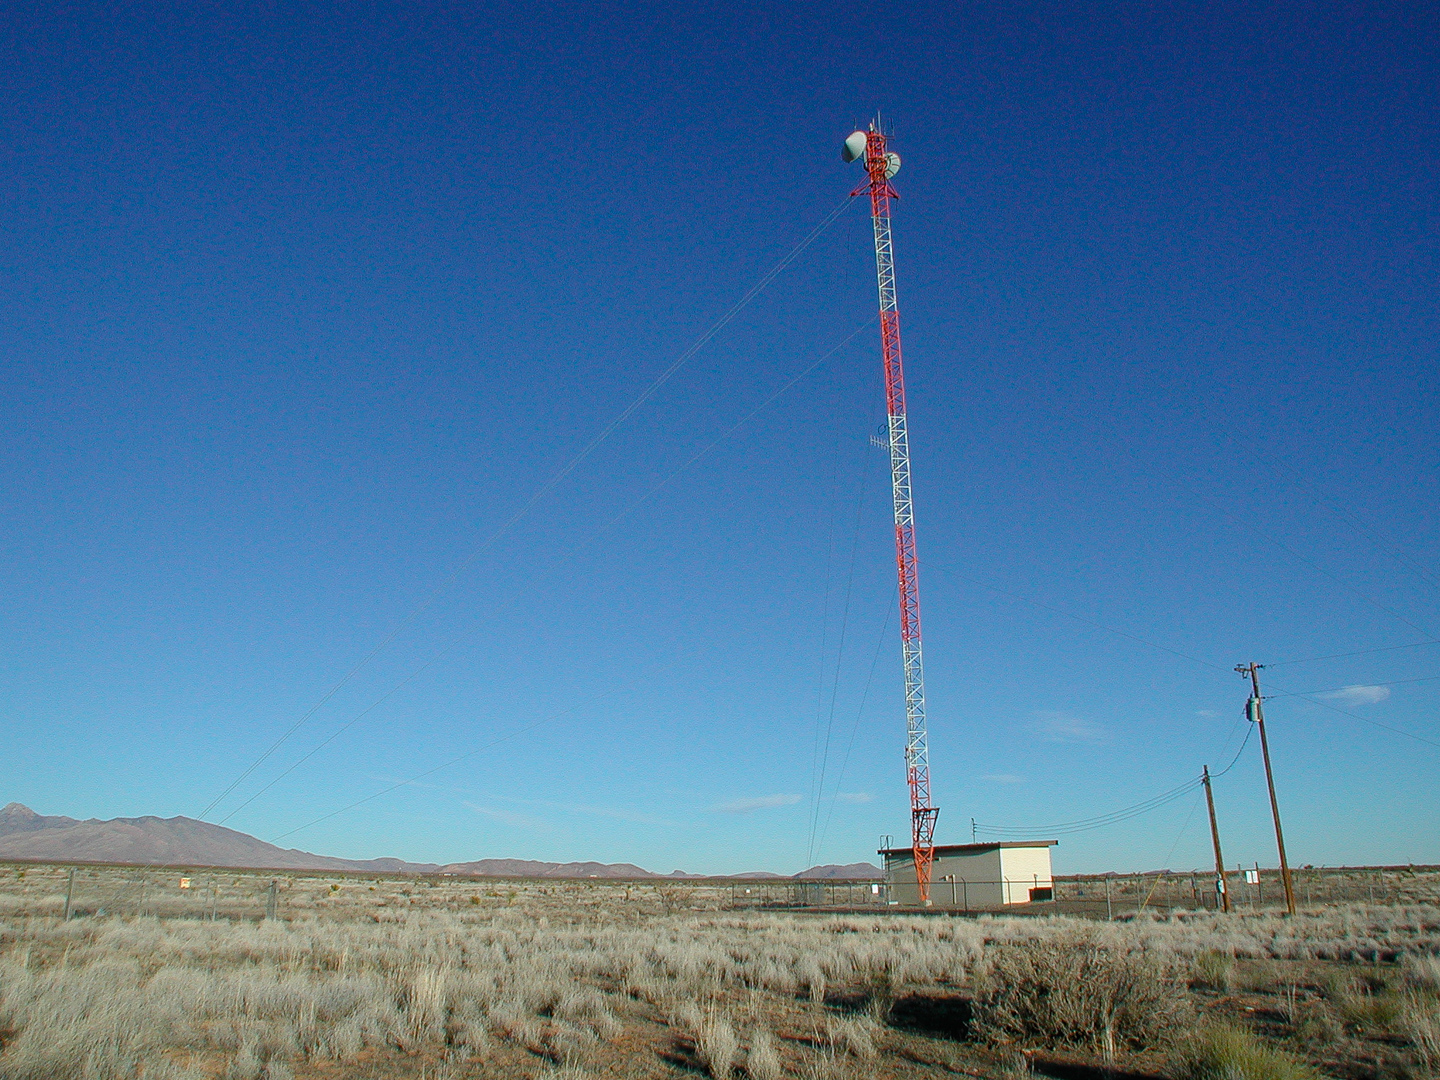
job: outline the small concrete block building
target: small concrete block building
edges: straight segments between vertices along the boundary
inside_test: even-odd
[[[967,910],[999,909],[1007,905],[1053,900],[1053,884],[1050,850],[1059,841],[1047,840],[936,846],[931,875],[930,898],[933,907]],[[880,849],[884,865],[884,874],[890,901],[901,905],[918,906],[919,900],[912,849],[908,848]]]

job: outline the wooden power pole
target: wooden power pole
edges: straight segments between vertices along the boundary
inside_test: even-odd
[[[1223,911],[1227,913],[1230,911],[1230,900],[1225,876],[1224,865],[1212,791],[1211,780],[1207,765],[1203,769],[1202,777],[1206,798],[1215,857],[1217,894]]]
[[[1296,908],[1292,878],[1287,859],[1270,758],[1263,714],[1263,701],[1258,682],[1258,671],[1261,666],[1252,662],[1248,665],[1237,665],[1235,670],[1243,676],[1247,676],[1251,679],[1253,693],[1247,705],[1247,717],[1258,726],[1270,800],[1275,827],[1282,881],[1288,915],[1296,915]]]

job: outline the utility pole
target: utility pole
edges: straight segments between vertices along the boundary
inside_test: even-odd
[[[1292,880],[1285,849],[1281,821],[1275,789],[1263,713],[1263,701],[1258,680],[1258,671],[1262,665],[1253,663],[1237,665],[1236,672],[1251,679],[1253,692],[1246,709],[1247,718],[1256,723],[1259,731],[1270,799],[1275,827],[1282,881],[1288,915],[1297,914]]]
[[[1230,903],[1225,876],[1223,859],[1211,784],[1211,780],[1207,765],[1203,767],[1202,779],[1205,791],[1214,850],[1216,870],[1216,889],[1222,909],[1227,914],[1230,910]]]

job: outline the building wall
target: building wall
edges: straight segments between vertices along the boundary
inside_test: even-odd
[[[976,910],[997,909],[1009,904],[1030,902],[1032,888],[1053,888],[1049,847],[1022,848],[997,848],[982,852],[937,856],[932,865],[930,896],[932,907]],[[885,855],[885,874],[890,900],[904,906],[918,905],[919,899],[912,856],[908,854]],[[954,886],[945,878],[954,875]]]
[[[932,864],[930,895],[932,906],[961,909],[978,909],[997,908],[1003,905],[1002,872],[1000,855],[997,849],[973,854],[937,857]],[[910,855],[886,856],[886,879],[890,887],[890,899],[902,905],[915,905],[919,903],[913,859]],[[952,874],[956,880],[954,890],[945,878]]]
[[[1032,888],[1053,889],[1050,848],[1046,847],[1001,848],[1000,865],[1004,882],[1005,904],[1030,902]]]
[[[933,905],[963,909],[1000,907],[1004,902],[1001,888],[1002,866],[999,849],[970,855],[953,855],[936,858],[933,864],[930,894]],[[956,878],[954,888],[945,878],[952,875]],[[910,872],[913,878],[913,864]]]

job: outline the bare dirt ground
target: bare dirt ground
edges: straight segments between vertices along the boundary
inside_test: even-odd
[[[1395,903],[1316,905],[1290,920],[1270,912],[1133,914],[1113,922],[1062,915],[967,917],[748,909],[731,886],[638,882],[538,882],[193,872],[181,890],[182,872],[90,868],[71,881],[65,867],[0,867],[0,1080],[51,1080],[542,1077],[559,1080],[595,1077],[905,1078],[970,1076],[1204,1080],[1435,1076],[1440,1068],[1440,906],[1414,900],[1424,881],[1394,891]]]

